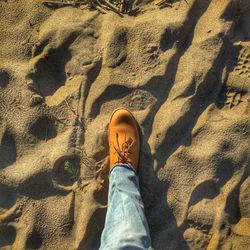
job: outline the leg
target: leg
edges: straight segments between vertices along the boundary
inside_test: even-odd
[[[118,164],[110,171],[109,182],[110,180],[108,203],[108,208],[106,217],[105,226],[101,239],[101,245],[100,249],[104,250],[125,249],[151,249],[151,241],[147,221],[145,217],[143,204],[140,193],[138,176],[133,168],[128,164]]]

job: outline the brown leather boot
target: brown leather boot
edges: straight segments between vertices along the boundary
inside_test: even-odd
[[[117,163],[126,163],[131,164],[135,171],[138,171],[138,166],[140,145],[139,128],[138,124],[134,117],[130,111],[124,108],[117,108],[113,113],[110,119],[109,128],[108,141],[109,139],[110,169]]]

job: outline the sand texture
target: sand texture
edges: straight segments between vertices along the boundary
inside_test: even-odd
[[[136,1],[139,11],[121,16],[113,11],[102,14],[98,10],[67,6],[45,6],[41,0],[0,0],[0,249],[88,249],[93,250],[98,249],[107,207],[108,173],[107,167],[108,159],[107,127],[112,110],[121,106],[131,109],[140,124],[142,137],[140,161],[140,184],[154,249],[158,250],[173,249],[228,249],[241,250],[250,249],[250,166],[249,162],[250,126],[249,112],[250,82],[250,0],[166,0],[165,8],[161,8],[151,1]]]

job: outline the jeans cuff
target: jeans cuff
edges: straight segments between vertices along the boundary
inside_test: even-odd
[[[138,174],[132,166],[131,164],[126,164],[128,163],[124,164],[126,163],[120,163],[116,164],[111,168],[109,172],[109,177],[114,168],[119,167],[125,168],[129,170],[132,170],[137,176]]]

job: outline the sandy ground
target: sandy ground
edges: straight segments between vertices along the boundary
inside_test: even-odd
[[[141,188],[154,249],[250,249],[250,193],[249,134],[250,130],[249,111],[250,69],[250,0],[194,0],[168,1],[169,5],[161,9],[152,2],[136,1],[140,12],[122,17],[111,11],[104,15],[96,10],[82,9],[70,6],[58,8],[52,8],[44,5],[41,0],[0,0],[0,249],[98,249],[105,218],[107,199],[107,164],[108,160],[107,125],[111,113],[116,107],[124,106],[132,110],[141,125],[142,147],[140,159],[140,172]]]

